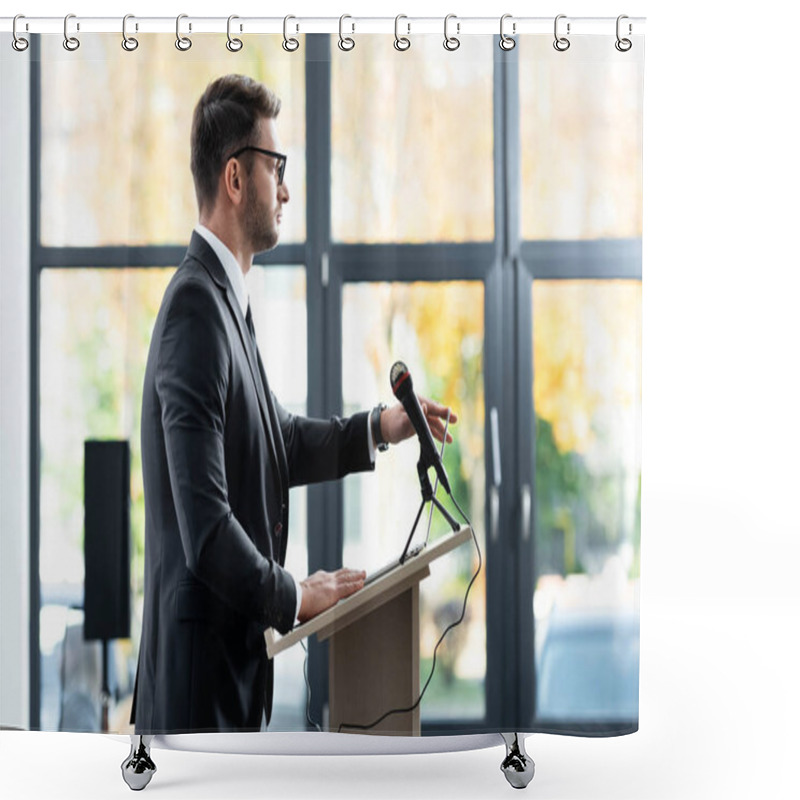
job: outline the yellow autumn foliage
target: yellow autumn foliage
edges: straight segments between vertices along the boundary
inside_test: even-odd
[[[555,440],[562,452],[586,453],[595,443],[597,418],[604,413],[629,413],[641,396],[641,283],[637,281],[585,281],[536,281],[533,290],[533,336],[534,370],[533,395],[537,415],[552,424]]]

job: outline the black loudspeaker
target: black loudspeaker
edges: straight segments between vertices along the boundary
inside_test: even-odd
[[[84,498],[85,517],[84,540],[85,579],[84,588],[84,638],[104,640],[130,637],[130,457],[128,441],[85,441]]]

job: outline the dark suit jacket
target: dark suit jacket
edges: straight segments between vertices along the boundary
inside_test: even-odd
[[[141,431],[146,522],[144,614],[132,715],[138,733],[259,730],[263,707],[269,721],[272,705],[273,667],[266,655],[263,631],[270,626],[284,634],[294,626],[297,588],[283,567],[287,545],[289,486],[338,478],[350,472],[371,469],[365,412],[347,419],[313,420],[291,415],[274,399],[239,305],[222,266],[209,244],[195,231],[184,260],[166,290],[152,335],[144,382]]]

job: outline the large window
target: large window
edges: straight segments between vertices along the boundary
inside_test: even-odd
[[[605,37],[557,54],[549,37],[525,37],[510,54],[499,50],[496,37],[464,36],[458,52],[445,52],[438,37],[419,37],[409,52],[397,53],[391,36],[360,36],[355,50],[342,53],[328,36],[303,36],[298,53],[285,53],[280,36],[249,37],[241,53],[227,53],[224,37],[197,36],[189,53],[177,53],[172,35],[148,35],[135,54],[125,53],[112,35],[86,37],[78,53],[65,53],[57,38],[32,37],[42,57],[34,60],[33,170],[39,214],[33,227],[33,308],[38,321],[33,381],[35,461],[32,582],[42,590],[34,624],[31,724],[46,729],[94,729],[99,721],[99,651],[81,642],[83,587],[83,442],[88,438],[128,439],[131,449],[133,638],[113,646],[112,729],[125,731],[141,621],[144,534],[139,425],[143,371],[152,328],[165,286],[182,258],[197,213],[189,166],[190,114],[210,80],[231,71],[249,74],[275,89],[283,103],[277,126],[288,160],[286,179],[291,193],[277,250],[260,256],[247,278],[259,344],[274,393],[291,412],[326,417],[392,401],[388,373],[395,359],[407,362],[419,392],[452,406],[460,416],[444,458],[456,498],[475,526],[482,564],[462,625],[450,633],[437,653],[437,670],[422,704],[423,733],[495,729],[622,732],[637,725],[641,350],[641,59],[617,52]],[[292,493],[287,568],[300,579],[319,568],[375,568],[400,554],[420,503],[416,441],[377,455],[376,472]],[[309,699],[299,646],[277,656],[273,730],[301,730],[327,719],[326,647],[311,639],[308,661]],[[420,678],[424,686],[439,633],[456,618],[478,560],[472,544],[437,564],[421,587]],[[434,512],[430,539],[445,535],[447,527]],[[416,538],[426,536],[427,513]]]
[[[529,595],[532,599],[535,661],[534,720],[547,728],[606,725],[620,731],[632,729],[638,719],[641,370],[641,219],[642,63],[611,54],[603,38],[582,42],[581,57],[566,59],[542,41],[525,39],[520,49],[521,234],[529,328],[518,333],[530,342],[519,350],[530,354],[531,369],[519,402],[529,404],[531,423],[521,479],[533,488]]]
[[[467,38],[456,53],[447,53],[433,37],[423,37],[407,53],[394,50],[392,37],[371,36],[351,53],[331,53],[331,223],[336,277],[341,280],[341,388],[344,413],[371,406],[378,399],[393,403],[388,374],[394,361],[403,360],[410,369],[418,392],[455,408],[460,420],[452,429],[454,443],[445,450],[445,464],[458,501],[475,524],[485,566],[474,585],[464,622],[450,633],[437,652],[437,667],[421,707],[422,726],[486,720],[487,622],[485,514],[484,389],[483,383],[485,280],[492,266],[491,250],[474,248],[473,244],[494,241],[493,37]],[[422,500],[416,465],[420,449],[414,442],[382,454],[377,472],[345,483],[343,546],[344,562],[375,568],[400,555]],[[460,616],[465,591],[478,565],[478,552],[470,544],[437,563],[420,588],[420,687],[428,680],[435,646],[443,630]],[[430,542],[450,531],[436,510],[431,518]],[[426,509],[413,544],[425,541],[429,517]],[[454,245],[474,262],[472,272],[452,254]]]

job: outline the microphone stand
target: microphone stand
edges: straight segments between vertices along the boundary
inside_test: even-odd
[[[414,522],[413,526],[400,559],[401,564],[405,562],[408,557],[408,551],[426,503],[431,502],[440,511],[454,532],[457,532],[460,528],[459,524],[435,496],[433,490],[427,471],[432,464],[428,464],[421,452],[417,467],[421,490],[422,497],[422,501]]]

